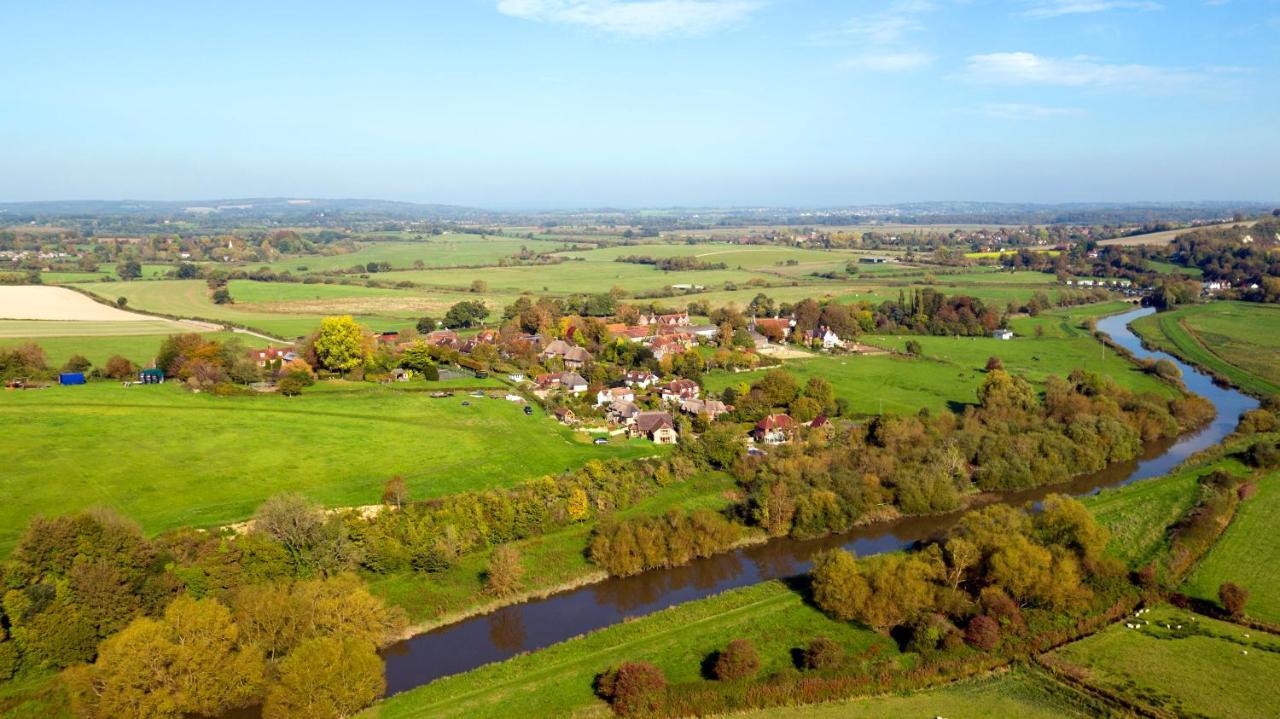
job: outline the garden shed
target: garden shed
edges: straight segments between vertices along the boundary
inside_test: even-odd
[[[59,374],[59,384],[64,385],[82,385],[86,384],[86,379],[83,372],[69,372]]]

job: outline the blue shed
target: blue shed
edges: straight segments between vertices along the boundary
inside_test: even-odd
[[[71,372],[69,373],[61,373],[59,376],[59,384],[64,385],[82,385],[86,384],[86,379],[83,372]]]

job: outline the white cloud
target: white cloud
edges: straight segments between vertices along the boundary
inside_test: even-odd
[[[975,55],[968,58],[964,76],[971,81],[986,84],[1127,88],[1166,91],[1189,84],[1198,79],[1196,74],[1184,70],[1139,64],[1110,64],[1093,57],[1051,58],[1025,52],[1009,52]]]
[[[843,68],[855,70],[864,70],[880,72],[903,72],[918,69],[932,64],[934,57],[930,54],[918,52],[904,52],[900,53],[867,53],[848,58],[841,64]]]
[[[966,111],[997,119],[1016,120],[1027,120],[1057,117],[1076,117],[1086,115],[1085,111],[1078,108],[1058,107],[1018,103],[992,103],[974,108],[967,108]]]
[[[843,27],[820,34],[818,40],[829,42],[841,39],[855,38],[876,45],[886,45],[898,42],[908,35],[925,29],[918,16],[934,9],[934,5],[926,0],[897,0],[881,11],[852,18]]]
[[[658,37],[670,35],[699,35],[741,21],[764,4],[758,0],[499,0],[497,10],[506,15],[533,21],[561,23],[587,27],[617,34],[641,37]]]
[[[1034,7],[1026,11],[1027,15],[1034,17],[1055,17],[1074,14],[1088,14],[1104,12],[1115,10],[1134,10],[1149,11],[1163,9],[1159,3],[1141,0],[1042,0],[1035,3]]]

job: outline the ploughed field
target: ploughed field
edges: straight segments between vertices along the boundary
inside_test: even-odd
[[[499,399],[462,397],[433,398],[426,392],[327,381],[297,399],[274,395],[222,397],[189,393],[173,385],[122,387],[115,382],[0,393],[0,422],[5,428],[5,471],[0,474],[0,552],[7,553],[33,515],[59,515],[94,506],[110,506],[139,521],[149,533],[183,525],[208,526],[244,520],[269,496],[297,491],[328,507],[378,504],[385,481],[394,474],[405,476],[412,499],[513,484],[562,471],[591,459],[650,455],[656,450],[647,443],[593,446],[541,414],[525,416],[519,405]]]

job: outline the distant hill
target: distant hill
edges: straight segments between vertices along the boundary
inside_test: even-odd
[[[110,217],[188,219],[207,218],[266,219],[296,221],[322,217],[347,216],[404,220],[428,220],[452,222],[493,222],[500,214],[485,210],[458,206],[362,199],[281,198],[243,198],[179,201],[125,200],[118,201],[86,200],[0,203],[0,217],[41,219],[60,218]]]

